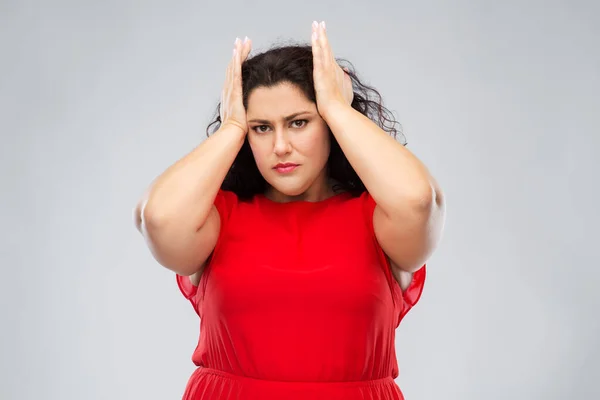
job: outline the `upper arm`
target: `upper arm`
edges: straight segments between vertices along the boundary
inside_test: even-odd
[[[206,261],[215,248],[220,232],[221,223],[218,209],[213,205],[206,220],[202,226],[198,228],[180,221],[165,223],[160,226],[152,226],[151,222],[146,223],[146,218],[143,218],[144,222],[140,224],[140,229],[154,258],[162,265],[180,275],[187,276],[201,272]]]
[[[402,271],[414,272],[424,265],[435,249],[441,236],[444,222],[444,214],[443,205],[436,204],[427,209],[417,207],[413,210],[408,210],[403,213],[398,213],[394,219],[385,214],[379,206],[375,206],[373,214],[373,227],[378,243],[394,265]]]

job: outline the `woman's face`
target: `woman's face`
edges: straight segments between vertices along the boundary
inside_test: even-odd
[[[288,201],[294,198],[316,201],[324,197],[329,191],[326,172],[326,165],[330,151],[329,128],[318,112],[315,103],[311,102],[297,86],[287,82],[271,87],[259,87],[253,90],[248,97],[247,118],[249,128],[248,139],[255,160],[259,170],[272,189],[269,194],[277,201]],[[287,168],[279,164],[291,164]]]

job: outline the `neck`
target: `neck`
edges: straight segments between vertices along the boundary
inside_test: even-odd
[[[305,191],[299,194],[286,194],[270,186],[265,193],[265,196],[269,199],[276,202],[283,203],[295,201],[300,201],[317,202],[325,200],[336,194],[332,188],[335,182],[328,180],[319,183],[315,182],[312,186]]]

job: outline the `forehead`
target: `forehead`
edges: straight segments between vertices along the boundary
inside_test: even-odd
[[[315,110],[316,106],[305,96],[301,89],[294,85],[289,83],[282,83],[271,87],[258,87],[251,92],[248,98],[247,110],[248,118],[256,117],[269,119],[272,118],[277,118],[297,112],[301,109],[311,110]]]

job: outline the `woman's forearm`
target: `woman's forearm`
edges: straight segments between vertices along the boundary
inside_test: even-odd
[[[234,125],[223,125],[219,130],[210,136],[192,151],[171,166],[155,179],[138,206],[139,214],[138,221],[148,227],[157,227],[172,223],[189,225],[199,229],[208,217],[218,191],[235,158],[244,142],[245,134],[242,129]]]
[[[427,209],[433,204],[441,201],[441,190],[424,165],[420,160],[367,117],[347,105],[341,104],[332,108],[324,117],[345,155],[382,211],[389,216],[407,211],[406,207],[411,207]]]

